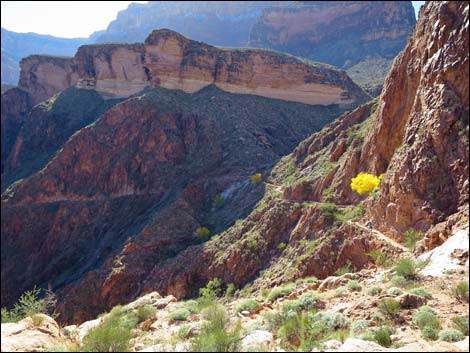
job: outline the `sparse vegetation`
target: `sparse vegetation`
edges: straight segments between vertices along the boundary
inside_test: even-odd
[[[362,333],[368,329],[370,327],[371,321],[367,320],[357,320],[359,321],[355,321],[351,324],[350,331],[351,335],[355,337],[357,337]]]
[[[288,301],[284,304],[283,309],[286,313],[293,312],[299,312],[304,310],[307,311],[314,309],[318,303],[319,297],[316,293],[310,292],[306,292],[301,295],[298,299]]]
[[[403,276],[404,278],[408,280],[412,280],[416,278],[417,272],[417,265],[415,261],[413,259],[409,258],[405,258],[398,261],[394,268],[395,273],[399,276]]]
[[[427,299],[432,299],[432,295],[429,291],[422,287],[417,287],[419,288],[414,288],[409,291],[409,293],[413,294],[418,295]]]
[[[239,324],[230,330],[228,329],[229,321],[223,306],[216,304],[212,304],[203,311],[203,316],[208,322],[203,326],[199,335],[192,340],[192,350],[198,352],[234,352],[239,351],[240,342],[241,338],[240,333],[241,329]]]
[[[467,281],[461,281],[453,287],[452,292],[454,296],[458,301],[467,302],[469,301],[469,282]]]
[[[395,330],[387,326],[383,326],[381,327],[380,327],[374,331],[374,340],[379,344],[384,347],[390,347],[392,343],[391,337],[390,337],[393,333],[394,331]]]
[[[429,327],[434,329],[439,330],[441,326],[438,318],[434,310],[433,310],[428,306],[422,306],[419,310],[412,315],[413,324],[414,324],[420,328],[422,333],[425,327]]]
[[[17,322],[27,317],[31,317],[40,313],[48,315],[54,318],[58,316],[55,312],[56,299],[54,293],[48,289],[44,298],[40,299],[41,290],[35,287],[31,290],[23,293],[10,311],[5,308],[1,309],[1,323],[13,322]]]
[[[195,232],[196,232],[196,234],[204,238],[209,238],[211,233],[209,229],[207,227],[201,226],[202,227],[198,227]]]
[[[292,293],[295,289],[295,285],[292,283],[288,283],[281,286],[273,288],[268,296],[267,300],[269,301],[273,301],[277,299],[278,298],[286,296]]]
[[[452,318],[453,327],[461,332],[465,335],[469,335],[469,315],[464,315],[466,316],[456,316]]]
[[[458,330],[451,328],[447,329],[446,329],[439,332],[439,339],[448,342],[457,342],[462,340],[466,337],[463,333]]]
[[[137,309],[136,314],[139,323],[143,322],[151,318],[155,317],[157,312],[156,308],[149,305],[143,305]]]
[[[358,281],[354,280],[349,280],[347,284],[347,287],[352,291],[361,291],[362,289],[362,288]]]
[[[242,302],[238,303],[235,307],[235,312],[250,311],[260,306],[260,304],[257,300],[253,299],[247,299]]]
[[[83,344],[81,350],[85,352],[124,352],[129,351],[129,342],[132,337],[131,329],[135,326],[135,321],[127,320],[126,315],[127,311],[122,307],[119,306],[114,308],[111,312],[103,321],[100,325],[90,330],[83,340]]]
[[[336,277],[337,276],[340,276],[345,274],[348,273],[352,273],[356,272],[357,269],[355,267],[351,262],[349,259],[348,259],[345,266],[337,269],[335,272]]]
[[[396,296],[400,295],[402,292],[400,288],[396,287],[392,287],[390,288],[389,288],[387,292],[389,295]]]
[[[250,179],[251,183],[255,184],[260,182],[262,179],[262,175],[261,173],[257,173],[255,174],[251,176],[250,175]]]
[[[225,297],[229,298],[234,296],[235,293],[237,288],[236,287],[234,283],[229,283],[226,288],[225,295]]]
[[[392,283],[397,286],[402,287],[402,288],[407,286],[408,282],[405,277],[401,276],[394,276],[391,280]]]
[[[346,296],[348,291],[347,291],[346,287],[338,287],[335,291],[335,295],[333,296],[338,297],[342,297]]]
[[[409,249],[412,251],[414,251],[417,242],[423,238],[424,234],[421,232],[414,229],[410,229],[406,231],[404,235],[405,237],[404,245]]]
[[[392,319],[400,312],[401,308],[399,302],[394,299],[389,298],[385,298],[380,301],[378,305],[378,308],[380,312],[389,318]]]
[[[367,294],[371,296],[374,296],[379,294],[383,291],[382,290],[381,288],[376,286],[374,286],[370,287],[367,291]]]
[[[190,314],[189,310],[185,308],[178,308],[170,312],[168,316],[170,320],[171,321],[175,322],[176,321],[185,321],[189,318]]]
[[[389,255],[379,250],[373,250],[366,254],[367,255],[375,262],[373,263],[386,267],[391,267],[393,263],[393,261]]]
[[[32,316],[31,317],[34,326],[39,326],[44,322],[45,318],[45,317],[40,314],[36,314]]]

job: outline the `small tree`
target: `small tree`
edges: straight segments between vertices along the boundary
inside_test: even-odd
[[[251,182],[254,184],[260,182],[262,179],[262,175],[261,173],[257,173],[251,176],[250,177]]]
[[[361,194],[368,193],[377,188],[378,188],[382,175],[378,176],[364,172],[360,172],[356,177],[351,179],[351,183],[350,185],[351,189]]]

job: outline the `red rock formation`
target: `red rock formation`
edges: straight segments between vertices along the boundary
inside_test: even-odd
[[[251,94],[310,104],[352,106],[367,100],[367,95],[349,79],[346,73],[323,65],[309,63],[288,55],[267,50],[245,49],[222,49],[190,40],[175,32],[168,30],[156,30],[149,35],[144,44],[111,44],[81,46],[74,58],[67,59],[33,56],[24,59],[21,63],[22,71],[19,86],[32,94],[35,104],[70,86],[94,89],[106,96],[119,97],[127,97],[142,90],[146,86],[180,89],[186,92],[193,93],[213,83],[227,92]]]

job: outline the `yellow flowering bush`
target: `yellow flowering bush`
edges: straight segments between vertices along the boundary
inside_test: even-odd
[[[360,172],[356,177],[351,179],[351,189],[361,194],[368,193],[378,187],[383,174],[379,176],[375,176],[375,175],[363,172]]]

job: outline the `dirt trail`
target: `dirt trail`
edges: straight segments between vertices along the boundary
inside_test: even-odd
[[[360,228],[369,232],[374,235],[381,240],[385,241],[386,242],[392,246],[400,249],[404,252],[410,253],[409,249],[388,237],[382,233],[374,229],[370,229],[366,226],[358,222],[352,221],[351,220],[347,223],[358,228]]]

